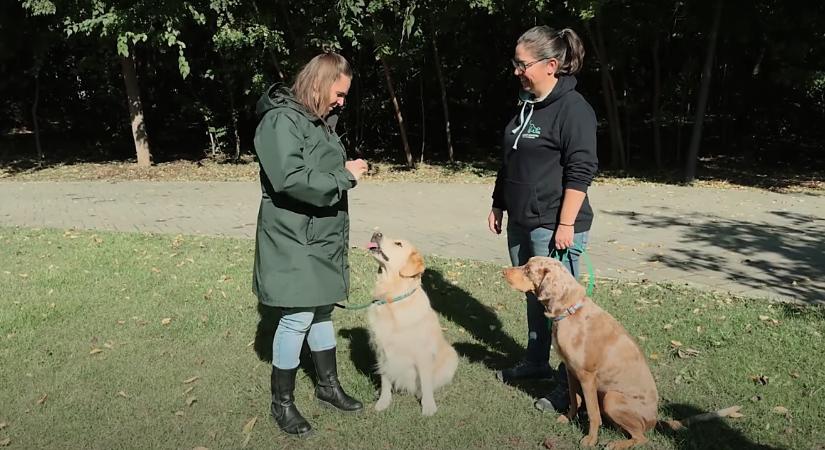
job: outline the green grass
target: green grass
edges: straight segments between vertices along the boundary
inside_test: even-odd
[[[250,291],[253,245],[249,240],[0,228],[0,445],[15,449],[72,448],[94,449],[293,448],[379,449],[534,448],[548,438],[555,448],[575,448],[582,434],[579,426],[555,424],[554,417],[532,410],[530,396],[553,386],[548,382],[509,387],[496,382],[491,370],[518,360],[527,336],[521,295],[506,287],[495,264],[429,258],[424,282],[449,338],[463,357],[454,382],[436,394],[438,414],[423,418],[416,400],[398,394],[389,410],[379,414],[370,408],[376,399],[376,379],[371,374],[372,359],[363,312],[336,311],[341,377],[348,391],[368,404],[368,410],[358,417],[343,416],[320,408],[313,401],[310,371],[299,372],[297,404],[319,432],[306,442],[281,435],[269,417],[269,365],[256,356],[271,344],[272,321],[260,325],[256,301]],[[652,432],[650,448],[677,449],[698,448],[812,448],[825,443],[825,388],[822,336],[825,329],[823,310],[805,309],[688,290],[666,285],[604,283],[598,282],[594,298],[639,338],[659,385],[662,416],[679,417],[740,403],[744,418],[697,425],[683,433]],[[376,265],[366,254],[356,250],[352,257],[352,303],[367,303]],[[673,353],[671,340],[701,352],[696,356],[682,359]],[[620,436],[608,428],[601,433],[602,443]],[[250,433],[244,426],[257,417]],[[772,412],[778,406],[786,407],[787,413]],[[752,381],[761,375],[767,384]]]

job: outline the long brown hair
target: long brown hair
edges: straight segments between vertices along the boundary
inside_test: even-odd
[[[317,55],[306,64],[297,75],[292,88],[295,99],[302,104],[311,113],[320,118],[326,113],[326,98],[333,84],[342,75],[352,78],[352,71],[347,59],[336,53],[330,52]]]
[[[580,38],[571,28],[565,28],[558,31],[544,25],[534,27],[526,31],[518,40],[517,45],[521,44],[539,59],[556,59],[559,63],[558,75],[573,75],[581,71],[584,55],[584,47]]]

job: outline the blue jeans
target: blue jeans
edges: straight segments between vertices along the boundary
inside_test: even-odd
[[[551,251],[554,247],[554,230],[543,228],[528,229],[517,224],[508,222],[507,231],[508,246],[511,260],[513,266],[524,265],[532,256],[549,256]],[[533,293],[526,293],[526,299],[528,330],[528,341],[525,359],[529,362],[537,364],[547,364],[549,357],[551,338],[544,307],[537,299]],[[579,273],[579,259],[580,253],[570,248],[566,253],[562,263],[574,277],[578,279]],[[581,249],[585,249],[587,244],[589,231],[574,233],[574,245]]]
[[[306,337],[311,351],[317,352],[331,349],[336,347],[335,335],[331,317],[335,305],[326,305],[313,308],[282,308],[282,315],[273,339],[273,352],[272,363],[277,368],[287,370],[296,368],[299,364],[301,348]]]

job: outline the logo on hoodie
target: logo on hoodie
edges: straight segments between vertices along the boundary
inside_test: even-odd
[[[520,137],[530,139],[534,139],[539,137],[541,132],[541,128],[535,125],[534,123],[530,122],[526,130]]]

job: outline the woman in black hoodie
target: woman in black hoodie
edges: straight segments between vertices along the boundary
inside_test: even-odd
[[[584,53],[582,42],[575,32],[566,28],[558,31],[545,26],[536,26],[525,32],[518,40],[513,60],[514,74],[521,82],[520,109],[506,126],[503,139],[503,163],[496,180],[488,226],[493,233],[501,234],[503,211],[507,212],[507,237],[510,256],[513,266],[525,264],[531,256],[548,256],[553,249],[564,251],[563,263],[574,276],[578,277],[578,259],[580,251],[585,248],[593,216],[586,192],[597,171],[596,138],[596,119],[592,107],[575,89],[577,81],[574,75],[581,69]],[[553,371],[549,365],[550,335],[543,307],[532,293],[526,298],[529,335],[526,356],[519,365],[497,372],[498,378],[505,382],[523,379],[552,377]],[[564,366],[559,365],[557,389],[546,398],[538,399],[536,408],[564,410],[569,403]]]

